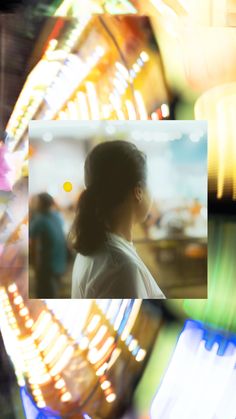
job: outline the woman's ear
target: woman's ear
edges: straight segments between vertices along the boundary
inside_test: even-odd
[[[141,203],[143,199],[143,190],[141,186],[142,185],[137,185],[134,190],[134,193],[135,197],[139,204],[140,203]]]

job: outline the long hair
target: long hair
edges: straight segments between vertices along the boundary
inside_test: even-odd
[[[79,198],[77,205],[75,219],[69,236],[76,251],[84,255],[90,255],[97,251],[104,243],[106,239],[107,224],[115,209],[124,202],[126,198],[136,185],[146,185],[146,156],[133,144],[126,141],[117,140],[102,143],[96,146],[88,155],[86,159],[84,169],[86,189],[82,193]]]

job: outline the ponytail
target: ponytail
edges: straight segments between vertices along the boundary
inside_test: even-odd
[[[86,256],[92,254],[104,243],[105,239],[105,226],[103,221],[99,214],[97,206],[97,198],[93,190],[85,189],[80,196],[77,206],[76,216],[71,230],[71,236],[72,244],[76,251],[81,254]]]

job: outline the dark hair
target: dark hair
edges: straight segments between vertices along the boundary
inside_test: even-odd
[[[133,144],[126,141],[117,140],[102,143],[96,146],[88,155],[86,159],[84,168],[86,189],[82,193],[79,198],[77,206],[75,219],[70,234],[73,246],[78,252],[84,255],[89,255],[94,253],[105,242],[106,236],[106,225],[113,212],[125,199],[135,186],[139,184],[145,187],[146,181],[146,156]]]
[[[45,213],[49,211],[49,210],[55,202],[54,201],[53,197],[47,193],[41,193],[39,194],[38,195],[38,207],[39,211]]]

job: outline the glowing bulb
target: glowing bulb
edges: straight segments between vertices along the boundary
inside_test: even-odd
[[[136,358],[135,358],[137,362],[140,362],[144,360],[142,359],[144,359],[146,355],[146,351],[143,349],[139,349],[138,354],[137,352]]]
[[[88,333],[91,333],[97,326],[101,318],[102,317],[98,315],[94,315],[92,319],[87,328]]]
[[[11,293],[13,293],[17,291],[17,287],[15,283],[11,284],[8,288],[8,291]]]
[[[60,379],[56,382],[54,387],[57,389],[61,389],[65,386],[65,382],[62,378]]]
[[[157,112],[153,112],[151,115],[151,119],[154,120],[158,120],[159,118]]]
[[[104,390],[108,389],[111,385],[110,381],[106,380],[101,384],[101,388]]]
[[[123,76],[124,78],[128,80],[129,78],[129,73],[127,69],[124,65],[119,62],[116,62],[115,65],[116,67],[120,72]]]
[[[116,395],[113,393],[109,394],[106,398],[107,402],[110,403],[114,402],[116,399]]]
[[[42,408],[46,407],[46,403],[42,400],[41,400],[37,402],[37,406],[40,408]]]
[[[22,297],[19,295],[16,297],[15,297],[13,301],[15,305],[18,305],[22,303],[23,301]]]
[[[149,61],[149,55],[144,51],[142,51],[140,55],[140,56],[144,63],[145,62]]]
[[[35,396],[40,396],[42,393],[40,389],[36,389],[32,391],[32,394]]]
[[[64,402],[69,402],[67,401],[71,400],[72,397],[70,393],[68,392],[64,393],[61,397],[61,401]]]
[[[96,375],[98,376],[102,376],[108,367],[108,363],[106,362],[96,371]]]
[[[25,316],[29,314],[29,312],[27,308],[25,307],[23,308],[19,311],[20,316]]]
[[[169,108],[167,104],[162,104],[161,107],[162,114],[163,118],[165,118],[169,116]]]
[[[133,339],[130,344],[129,347],[128,346],[130,352],[132,352],[136,347],[138,343],[136,339]]]
[[[50,40],[48,45],[50,46],[50,49],[55,49],[58,43],[58,40],[56,39],[52,39]]]
[[[26,321],[25,326],[27,328],[31,328],[32,327],[34,323],[32,319],[30,319]]]
[[[133,68],[136,73],[140,72],[140,66],[136,63],[134,63],[133,66]]]
[[[89,339],[87,337],[83,337],[79,343],[79,346],[81,350],[84,350],[88,348],[89,344]]]

